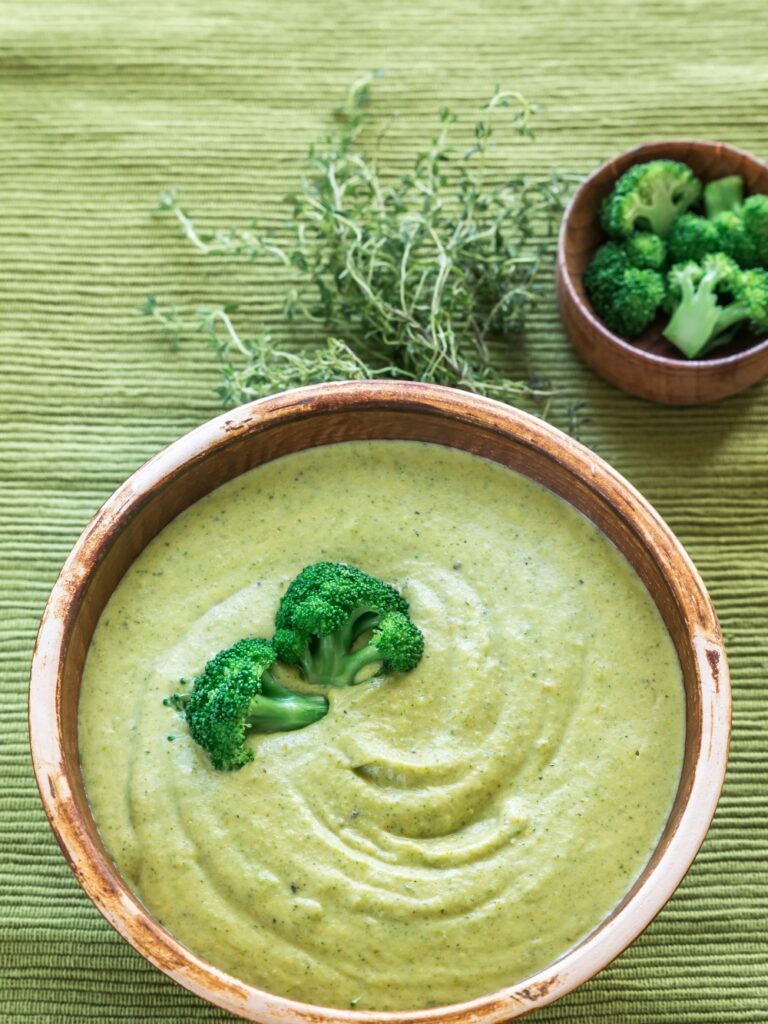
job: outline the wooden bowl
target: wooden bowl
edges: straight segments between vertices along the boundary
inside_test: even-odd
[[[630,394],[661,403],[677,405],[701,404],[726,398],[748,388],[768,373],[768,338],[758,339],[743,328],[729,345],[700,360],[687,360],[661,333],[667,318],[661,317],[641,336],[628,342],[610,331],[593,311],[582,284],[582,275],[598,246],[608,239],[599,223],[600,204],[622,174],[632,165],[661,157],[686,162],[704,182],[736,173],[744,178],[746,194],[768,193],[768,165],[743,150],[721,143],[692,140],[652,142],[635,147],[599,167],[576,191],[563,219],[559,237],[557,267],[557,293],[561,319],[574,348],[591,368],[606,380]]]
[[[33,763],[43,804],[64,853],[79,882],[104,916],[144,957],[182,985],[215,1004],[249,1020],[283,1024],[387,1021],[396,1024],[504,1022],[544,1005],[580,985],[616,957],[644,929],[672,895],[692,861],[711,822],[725,772],[730,728],[730,694],[726,659],[717,618],[699,576],[679,542],[649,504],[605,462],[555,428],[501,403],[428,384],[361,381],[310,387],[255,402],[218,417],[175,442],[138,470],[102,507],[77,542],[54,587],[42,619],[31,671],[29,712]],[[645,870],[615,911],[592,933],[550,967],[517,984],[465,1003],[414,1012],[376,1013],[310,1006],[251,987],[202,960],[165,930],[130,891],[103,846],[86,799],[78,754],[77,711],[84,661],[98,618],[123,574],[148,543],[176,515],[219,485],[268,460],[310,447],[358,439],[414,439],[463,449],[504,464],[543,484],[585,514],[619,547],[647,586],[675,643],[684,676],[687,714],[682,779],[664,833]]]

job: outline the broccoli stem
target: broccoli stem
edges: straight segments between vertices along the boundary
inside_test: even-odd
[[[360,670],[368,665],[384,660],[378,649],[370,644],[348,655],[343,659],[341,667],[341,682],[337,685],[353,685]]]
[[[665,336],[671,341],[689,358],[697,358],[712,340],[748,315],[745,304],[735,302],[725,307],[719,306],[714,289],[717,282],[716,273],[706,274],[696,286],[689,277],[683,280],[681,286],[682,299],[664,330]]]
[[[271,671],[267,670],[260,676],[262,694],[264,697],[277,699],[279,700],[292,698],[297,696],[296,691],[290,689],[281,684]]]
[[[319,685],[333,687],[342,687],[352,685],[358,672],[366,665],[384,660],[379,651],[370,644],[348,654],[349,639],[349,630],[345,626],[342,630],[318,639],[307,656],[301,662],[304,675],[308,682]],[[352,641],[371,628],[367,626],[352,636]]]
[[[346,646],[339,631],[319,638],[311,644],[306,656],[300,661],[307,681],[321,685],[332,685],[345,652]]]
[[[680,214],[679,205],[675,202],[672,194],[659,194],[654,200],[653,204],[638,204],[635,214],[635,224],[638,229],[650,231],[664,239],[670,234],[673,225]]]
[[[246,720],[249,727],[260,733],[289,731],[303,728],[324,717],[327,711],[327,701],[323,696],[295,694],[289,697],[274,698],[261,694],[253,697],[249,706]]]
[[[746,317],[746,311],[736,304],[720,310],[710,310],[703,301],[693,308],[679,309],[672,317],[664,333],[687,357],[692,359],[704,354],[705,350],[712,347],[711,343],[721,334]]]
[[[335,632],[316,639],[311,645],[307,655],[300,661],[305,678],[310,682],[318,685],[342,687],[352,685],[357,674],[364,666],[375,661],[383,661],[382,656],[371,646],[349,653],[349,648],[364,634],[376,626],[380,618],[379,612],[361,606],[353,611],[344,625]]]
[[[348,648],[365,632],[373,628],[378,622],[380,618],[379,612],[368,607],[361,606],[353,610],[344,626],[334,634],[340,646]]]

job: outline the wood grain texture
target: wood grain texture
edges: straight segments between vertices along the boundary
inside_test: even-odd
[[[266,993],[233,979],[193,954],[161,927],[130,892],[104,849],[87,803],[77,749],[77,707],[87,648],[101,612],[130,564],[168,522],[203,495],[247,470],[288,453],[347,440],[394,439],[426,441],[480,454],[526,475],[563,497],[591,519],[625,555],[646,585],[672,637],[682,666],[686,697],[686,740],[682,779],[660,844],[627,896],[600,927],[547,970],[512,987],[459,1006],[383,1015],[396,1024],[488,1024],[521,1016],[568,993],[611,961],[643,930],[671,896],[699,849],[714,812],[725,773],[730,729],[730,693],[727,662],[717,619],[703,584],[683,548],[647,502],[607,464],[555,428],[501,404],[440,387],[413,383],[356,382],[315,386],[256,402],[211,421],[159,453],[135,474],[108,500],[77,542],[54,587],[42,621],[32,665],[29,708],[33,763],[43,803],[58,839],[81,885],[111,924],[147,959],[192,991],[248,1019],[273,1024],[309,1024],[316,1021],[377,1021],[382,1015],[307,1006]]]
[[[562,321],[572,344],[587,364],[605,379],[630,394],[665,404],[692,405],[717,401],[747,389],[768,373],[768,338],[757,339],[743,326],[729,345],[701,360],[688,360],[661,334],[666,321],[661,315],[638,339],[626,340],[611,332],[594,312],[583,287],[582,276],[597,247],[608,240],[599,223],[600,205],[623,173],[633,165],[662,157],[687,163],[704,182],[734,174],[743,176],[746,194],[768,193],[768,165],[742,149],[721,143],[698,140],[668,140],[638,145],[603,164],[582,183],[571,201],[560,229],[557,265],[557,296]]]

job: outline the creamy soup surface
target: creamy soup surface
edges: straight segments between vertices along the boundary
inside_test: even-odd
[[[179,939],[220,968],[271,992],[317,1004],[383,1011],[439,1005],[489,993],[545,967],[597,925],[616,905],[646,863],[663,829],[679,781],[684,739],[684,701],[680,665],[657,610],[631,567],[595,527],[561,499],[504,467],[459,451],[413,442],[376,441],[327,446],[286,457],[251,471],[213,492],[171,522],[132,565],[101,616],[88,657],[80,705],[80,746],[88,796],[103,839],[123,875],[155,916]],[[279,598],[299,569],[317,560],[347,561],[401,588],[426,639],[424,658],[414,671],[330,692],[330,713],[303,731],[249,738],[256,760],[238,772],[217,772],[189,737],[182,717],[162,703],[184,677],[193,678],[213,654],[246,635],[271,637]],[[279,669],[284,681],[302,688],[291,670]]]

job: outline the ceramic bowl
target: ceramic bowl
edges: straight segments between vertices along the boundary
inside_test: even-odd
[[[561,225],[557,261],[557,293],[561,319],[574,348],[592,369],[612,384],[633,395],[665,404],[685,405],[702,404],[728,397],[748,388],[768,373],[768,338],[757,338],[743,327],[728,345],[699,360],[689,360],[661,335],[666,318],[660,316],[638,339],[626,340],[611,332],[594,312],[582,284],[582,276],[596,249],[608,239],[598,222],[602,199],[611,192],[618,178],[633,165],[664,157],[685,163],[705,182],[729,175],[741,175],[745,184],[745,194],[768,193],[768,166],[749,153],[722,143],[692,140],[650,142],[633,148],[602,165],[582,183],[570,202]]]
[[[249,1020],[281,1024],[388,1021],[394,1024],[435,1024],[508,1021],[549,1003],[591,978],[640,934],[672,895],[695,856],[712,818],[725,772],[730,726],[730,696],[726,658],[716,616],[699,576],[679,542],[649,504],[623,478],[591,452],[551,426],[498,402],[427,384],[361,381],[310,387],[248,404],[208,422],[160,452],[118,489],[88,525],[64,565],[44,612],[32,665],[29,708],[33,762],[43,804],[67,860],[83,888],[109,922],[144,957],[182,985],[215,1004]],[[379,1013],[309,1006],[250,986],[201,959],[166,931],[128,888],[103,845],[87,803],[78,753],[77,709],[84,662],[98,618],[123,574],[148,543],[175,516],[219,485],[264,462],[302,449],[356,439],[413,439],[459,448],[499,462],[541,483],[589,517],[632,563],[658,607],[676,647],[684,677],[686,701],[686,738],[682,778],[664,833],[647,866],[623,900],[599,927],[547,969],[504,989],[461,1004],[411,1012]]]

